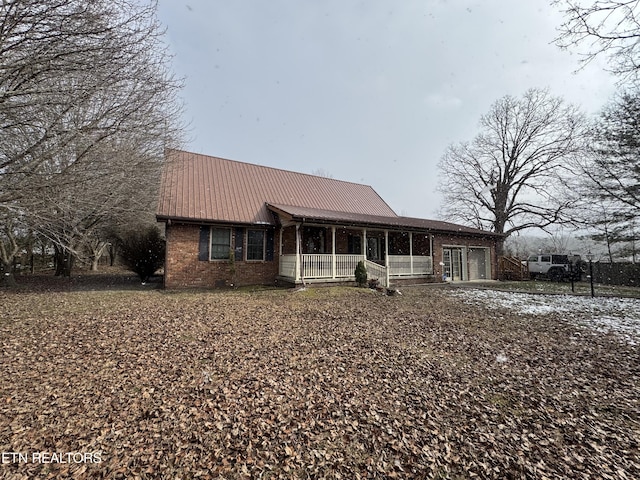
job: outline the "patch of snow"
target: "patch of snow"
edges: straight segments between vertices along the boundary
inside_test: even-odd
[[[460,289],[451,293],[466,303],[476,304],[480,303],[491,309],[505,308],[518,315],[527,315],[540,316],[552,314],[561,314],[565,320],[581,326],[587,327],[598,332],[616,334],[632,345],[640,344],[640,300],[627,298],[599,297],[592,298],[583,296],[530,294],[478,289]]]

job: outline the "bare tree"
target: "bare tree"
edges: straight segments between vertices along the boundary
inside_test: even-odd
[[[640,67],[640,4],[635,0],[600,0],[596,1],[572,0],[554,0],[553,4],[559,8],[564,14],[565,20],[559,28],[560,33],[555,42],[559,47],[580,50],[584,56],[583,63],[588,63],[597,57],[604,55],[608,57],[612,72],[619,76],[636,78]]]
[[[156,15],[156,1],[141,2],[133,0],[56,0],[49,2],[34,0],[4,0],[0,6],[0,131],[3,141],[0,145],[0,210],[26,219],[32,228],[54,241],[62,252],[74,254],[101,223],[126,216],[150,202],[141,193],[152,194],[164,148],[173,145],[180,135],[178,91],[181,85],[170,73],[169,59]]]
[[[480,132],[472,141],[450,145],[439,162],[440,176],[439,190],[443,196],[442,216],[472,225],[478,228],[508,235],[524,229],[535,227],[544,229],[563,220],[563,213],[568,204],[560,200],[556,188],[564,163],[582,149],[583,117],[576,107],[565,103],[561,98],[551,96],[548,90],[530,89],[520,98],[505,96],[493,104],[489,112],[480,118]]]
[[[333,178],[333,175],[328,171],[324,169],[320,168],[319,168],[312,171],[311,174],[317,176],[327,178]]]
[[[105,230],[132,223],[140,225],[153,223],[152,213],[155,202],[162,161],[154,155],[145,156],[137,146],[128,151],[121,144],[117,148],[104,144],[87,155],[83,162],[74,163],[63,174],[71,179],[66,183],[60,182],[54,187],[45,188],[40,194],[22,202],[29,212],[29,223],[38,227],[38,231],[52,241],[56,247],[57,274],[69,276],[75,258],[88,248],[93,250],[95,262],[99,259],[99,255],[106,247],[110,234]]]
[[[0,285],[4,284],[11,286],[15,285],[15,281],[13,271],[13,262],[16,256],[20,252],[20,247],[17,236],[17,230],[13,217],[6,217],[2,219],[0,233]]]

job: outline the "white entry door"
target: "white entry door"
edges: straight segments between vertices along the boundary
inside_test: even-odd
[[[489,249],[478,247],[469,248],[468,252],[469,274],[469,280],[477,280],[491,278],[490,271],[490,263],[488,259],[489,255]]]
[[[463,280],[463,252],[462,248],[443,248],[443,264],[444,262],[443,272],[446,276],[448,280],[458,281]]]

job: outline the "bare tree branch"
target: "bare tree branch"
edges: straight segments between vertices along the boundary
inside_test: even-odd
[[[556,0],[552,2],[564,14],[565,20],[558,29],[560,33],[554,42],[562,48],[577,50],[582,56],[583,66],[589,63],[599,56],[607,56],[611,71],[624,79],[637,79],[640,63],[640,4],[635,0],[601,0],[588,2],[580,0]]]
[[[547,90],[531,89],[520,99],[507,96],[497,101],[480,120],[480,132],[471,142],[449,146],[439,163],[440,173],[439,190],[444,197],[442,215],[484,229],[508,235],[523,229],[535,227],[542,229],[566,220],[563,215],[568,203],[559,199],[558,192],[560,169],[567,160],[581,152],[584,118],[575,106],[565,104],[562,99],[551,96]]]
[[[179,120],[181,105],[176,96],[182,84],[170,72],[170,59],[156,15],[156,1],[116,0],[56,0],[44,2],[37,0],[4,0],[0,5],[0,138],[0,205],[5,211],[18,212],[33,228],[69,252],[78,252],[86,238],[107,222],[118,222],[135,214],[150,212],[164,150],[179,141],[182,130]]]

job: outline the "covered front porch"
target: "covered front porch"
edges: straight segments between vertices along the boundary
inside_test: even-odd
[[[364,261],[367,269],[368,277],[377,279],[382,286],[388,287],[394,279],[425,278],[433,275],[432,237],[426,232],[347,227],[347,226],[296,223],[284,226],[280,231],[279,252],[279,277],[292,283],[339,282],[355,280],[354,273],[358,262]]]

